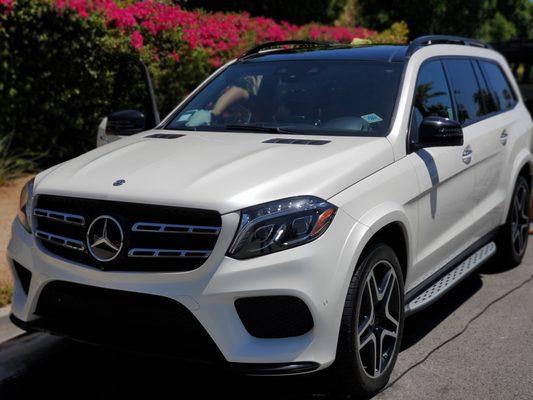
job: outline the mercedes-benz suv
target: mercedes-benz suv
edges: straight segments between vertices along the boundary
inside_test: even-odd
[[[398,355],[405,316],[428,306],[493,255],[510,264],[519,264],[527,247],[532,161],[530,146],[533,125],[505,59],[485,44],[465,38],[433,36],[420,38],[407,45],[348,46],[305,42],[271,43],[257,47],[219,69],[152,130],[145,131],[144,114],[130,109],[109,115],[106,129],[122,138],[40,173],[22,191],[19,216],[14,222],[7,256],[15,278],[12,320],[24,329],[46,331],[81,340],[191,358],[220,361],[247,374],[300,374],[336,367],[341,390],[369,395],[385,386]]]

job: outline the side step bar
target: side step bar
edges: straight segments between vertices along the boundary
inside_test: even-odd
[[[496,246],[494,242],[490,242],[475,252],[442,277],[413,299],[405,306],[405,315],[408,316],[425,308],[438,299],[490,258],[496,251]]]

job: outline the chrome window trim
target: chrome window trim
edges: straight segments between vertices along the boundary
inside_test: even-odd
[[[212,252],[208,250],[194,250],[172,249],[164,249],[142,248],[131,248],[128,253],[128,257],[143,258],[208,258]],[[135,254],[137,253],[152,253],[150,254]],[[189,254],[195,254],[193,255],[187,255]]]
[[[83,226],[85,225],[85,218],[80,215],[67,213],[51,210],[40,208],[35,208],[33,211],[33,215],[36,217],[40,217],[69,224]],[[68,220],[68,218],[73,218],[78,220],[78,222]]]
[[[81,241],[62,236],[54,234],[39,230],[35,231],[35,236],[39,239],[44,240],[57,245],[74,250],[83,252],[85,249],[85,244]]]
[[[154,223],[148,222],[138,222],[133,225],[132,230],[134,232],[159,233],[182,234],[190,234],[213,235],[218,235],[221,229],[220,227],[208,226],[188,225],[176,224]],[[173,228],[182,229],[185,231],[177,231],[167,230],[167,228]],[[195,231],[197,230],[204,230],[202,231]]]

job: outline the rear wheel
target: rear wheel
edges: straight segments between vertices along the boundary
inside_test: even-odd
[[[530,186],[528,181],[524,176],[520,175],[517,180],[514,190],[506,223],[502,226],[497,238],[497,259],[499,263],[503,263],[512,266],[518,265],[521,261],[527,248],[529,233]]]
[[[379,244],[374,246],[367,252],[352,278],[346,300],[343,314],[335,367],[342,378],[340,390],[343,394],[350,394],[368,396],[375,394],[385,386],[389,379],[399,351],[403,328],[403,277],[398,260],[393,250],[387,245]]]

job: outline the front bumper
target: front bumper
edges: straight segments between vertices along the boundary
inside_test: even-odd
[[[48,330],[39,325],[43,322],[35,312],[43,289],[48,283],[60,281],[101,288],[153,295],[176,301],[192,314],[215,344],[224,360],[250,373],[301,373],[329,366],[335,359],[340,322],[348,285],[357,258],[361,250],[358,245],[368,233],[368,228],[356,222],[340,209],[332,224],[322,237],[312,243],[288,250],[248,260],[237,260],[224,256],[235,232],[239,219],[237,212],[222,216],[222,231],[211,256],[202,267],[189,272],[151,273],[103,271],[61,259],[49,253],[15,220],[12,230],[12,239],[8,248],[8,260],[14,273],[14,260],[32,273],[27,294],[16,274],[12,310],[14,321],[23,328]],[[281,295],[298,297],[308,306],[313,319],[313,328],[305,334],[293,337],[266,339],[254,337],[246,330],[235,308],[235,302],[238,298]]]

